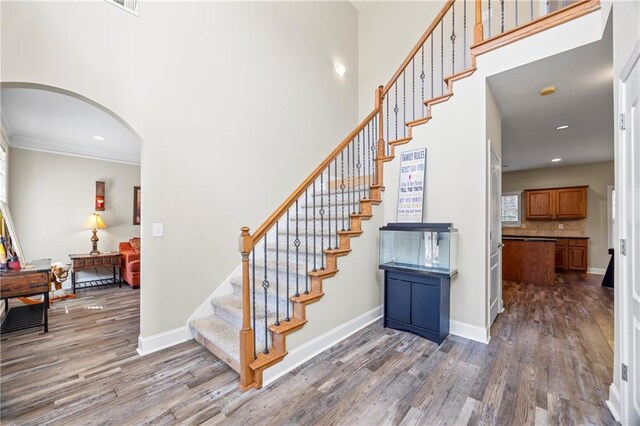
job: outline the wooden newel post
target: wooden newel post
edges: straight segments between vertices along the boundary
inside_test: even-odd
[[[376,170],[377,184],[381,186],[383,185],[383,167],[384,165],[381,158],[386,156],[385,148],[384,143],[384,127],[383,116],[384,88],[383,86],[379,86],[376,91],[376,105],[378,109],[378,133],[376,166]]]
[[[474,44],[477,44],[483,41],[483,33],[484,31],[482,21],[482,0],[475,0],[475,15],[474,38]]]
[[[242,295],[243,323],[240,335],[240,389],[245,390],[256,386],[253,370],[249,366],[254,359],[254,335],[255,331],[251,328],[251,318],[250,314],[251,310],[250,301],[250,273],[249,256],[252,249],[253,243],[248,227],[241,227],[240,248],[242,259]]]

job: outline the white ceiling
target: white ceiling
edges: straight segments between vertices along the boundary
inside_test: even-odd
[[[120,121],[98,107],[68,95],[40,89],[28,88],[1,88],[0,99],[2,117],[12,147],[87,157],[133,164],[140,164],[140,141]],[[104,137],[103,141],[94,139],[94,136]]]
[[[579,48],[492,76],[488,81],[502,115],[502,163],[504,172],[528,169],[552,167],[612,160],[614,156],[614,135],[612,49],[611,25],[608,25],[602,40]],[[538,94],[546,86],[555,86],[557,90],[555,94],[543,97]],[[565,130],[555,130],[558,126],[567,124],[572,126]],[[561,162],[550,162],[555,158],[562,158]]]

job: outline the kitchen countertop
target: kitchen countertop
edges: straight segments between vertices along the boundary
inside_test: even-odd
[[[556,243],[557,239],[553,237],[536,237],[530,236],[532,237],[522,236],[503,236],[502,239],[505,240],[520,241],[541,242],[551,242]]]
[[[503,235],[502,238],[505,239],[509,239],[507,238],[514,239],[520,238],[525,239],[549,239],[553,240],[564,239],[588,239],[591,237],[585,237],[563,236],[545,236],[539,235],[535,236],[529,235]]]

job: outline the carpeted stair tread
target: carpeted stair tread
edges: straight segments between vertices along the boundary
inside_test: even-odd
[[[228,364],[234,368],[233,361],[237,364],[240,358],[239,353],[239,336],[240,328],[226,321],[219,317],[213,315],[191,321],[190,326],[207,342],[201,342],[206,347]],[[220,354],[215,350],[211,350],[210,345],[214,346],[220,351],[224,354]],[[228,359],[223,359],[225,353]]]

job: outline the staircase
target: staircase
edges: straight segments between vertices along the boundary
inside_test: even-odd
[[[469,1],[469,13],[474,8],[473,19],[468,19],[467,0],[448,0],[388,83],[376,89],[375,108],[336,148],[252,235],[245,226],[241,233],[242,274],[231,279],[232,294],[211,298],[214,315],[194,320],[190,324],[199,342],[240,374],[240,386],[243,390],[262,387],[262,372],[287,356],[286,336],[307,324],[306,306],[323,299],[323,281],[338,274],[338,259],[351,253],[350,239],[362,235],[362,222],[372,217],[372,206],[380,203],[384,185],[384,163],[394,159],[395,148],[411,141],[414,127],[427,123],[432,117],[432,108],[454,96],[454,83],[473,74],[476,69],[476,56],[599,9],[599,0],[575,1],[558,10],[543,16],[534,16],[533,1],[527,18],[515,6],[515,20],[503,1],[493,3],[501,19],[482,23],[482,13],[493,7],[490,0]],[[505,16],[516,23],[513,28],[505,29]]]

